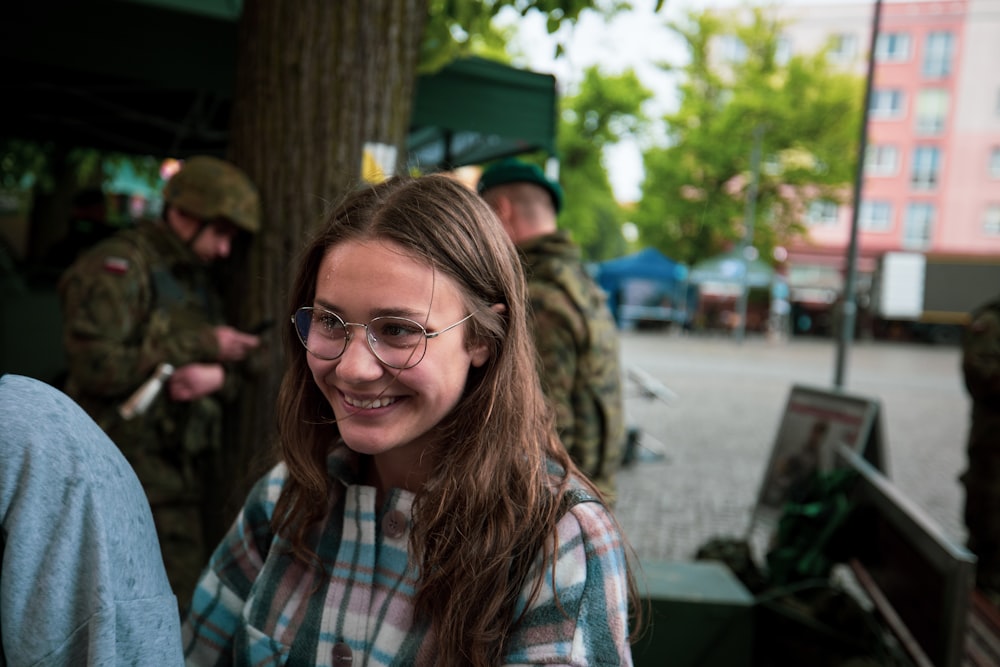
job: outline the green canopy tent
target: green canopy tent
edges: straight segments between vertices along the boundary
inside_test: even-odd
[[[516,69],[480,58],[457,60],[435,74],[422,76],[418,79],[408,142],[411,164],[423,168],[441,169],[481,163],[502,157],[544,150],[550,156],[555,156],[556,116],[556,83],[553,76]]]
[[[707,259],[697,263],[692,267],[688,277],[689,283],[701,286],[713,284],[735,286],[743,286],[745,281],[746,286],[751,288],[768,287],[773,282],[775,273],[773,268],[765,262],[757,258],[746,263],[739,248]]]
[[[87,2],[15,3],[6,8],[0,26],[0,54],[5,70],[5,104],[0,106],[0,135],[61,143],[137,155],[184,157],[195,154],[224,154],[228,138],[228,122],[236,65],[237,23],[242,11],[242,0],[91,0]],[[543,151],[555,155],[556,97],[555,77],[521,70],[475,57],[452,63],[435,73],[421,76],[417,82],[408,141],[409,162],[428,172],[483,162],[520,153]]]

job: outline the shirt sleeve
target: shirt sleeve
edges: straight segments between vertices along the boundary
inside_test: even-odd
[[[597,502],[584,502],[573,506],[558,524],[558,554],[554,574],[551,562],[545,566],[542,588],[513,634],[505,660],[507,666],[536,665],[567,665],[577,667],[598,667],[632,665],[628,623],[628,592],[625,551],[622,536],[607,508]],[[531,585],[530,581],[522,593],[517,613],[524,609]]]
[[[253,585],[263,568],[272,539],[270,525],[273,509],[282,486],[284,466],[280,465],[256,483],[236,520],[213,554],[195,589],[190,607],[182,624],[182,638],[186,664],[202,666],[232,664],[234,639],[243,625],[242,612]]]

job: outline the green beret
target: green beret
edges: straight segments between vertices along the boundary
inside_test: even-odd
[[[559,213],[562,207],[563,194],[560,185],[556,182],[548,179],[537,165],[524,162],[514,158],[507,158],[491,165],[483,172],[478,183],[478,192],[482,194],[492,187],[512,183],[530,183],[544,188],[549,194],[553,202],[555,212]]]

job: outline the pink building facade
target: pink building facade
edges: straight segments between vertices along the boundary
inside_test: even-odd
[[[889,251],[917,251],[932,255],[962,255],[1000,258],[1000,0],[884,0],[882,8],[874,78],[869,108],[868,143],[859,213],[859,285],[864,289],[880,257]],[[874,2],[846,2],[836,4],[787,6],[778,11],[787,24],[784,36],[790,53],[815,51],[832,39],[832,60],[864,75],[870,45]],[[789,248],[789,278],[793,301],[797,292],[820,304],[836,297],[835,277],[844,275],[853,212],[851,205],[816,202],[808,214],[809,237]]]

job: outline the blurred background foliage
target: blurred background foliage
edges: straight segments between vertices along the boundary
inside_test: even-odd
[[[689,55],[689,63],[681,68],[680,107],[662,119],[667,135],[666,145],[652,148],[644,154],[645,176],[634,217],[643,245],[652,245],[679,262],[691,264],[719,253],[742,239],[755,130],[760,133],[762,158],[758,178],[753,238],[762,258],[769,259],[775,246],[786,244],[805,231],[801,222],[804,207],[813,199],[843,200],[854,175],[864,82],[859,76],[841,73],[830,66],[825,49],[809,57],[793,56],[784,61],[779,56],[781,25],[761,9],[753,9],[748,22],[733,14],[693,13],[670,27],[683,38]],[[719,48],[728,39],[729,49]]]

